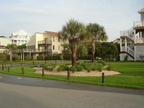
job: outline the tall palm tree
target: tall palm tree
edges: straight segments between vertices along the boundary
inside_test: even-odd
[[[88,24],[86,28],[87,28],[87,32],[88,32],[91,39],[92,47],[92,52],[91,50],[92,54],[92,62],[96,61],[95,60],[95,49],[96,45],[95,47],[95,42],[100,41],[108,40],[107,39],[107,37],[104,27],[100,26],[99,24],[95,23],[92,24],[91,22],[90,24]]]
[[[10,61],[12,62],[13,51],[17,49],[17,46],[14,44],[9,44],[5,47],[8,49],[9,49],[10,55]]]
[[[59,33],[59,37],[66,40],[68,39],[69,41],[70,47],[71,45],[72,59],[72,65],[75,65],[76,63],[76,57],[77,49],[77,45],[80,40],[84,39],[85,35],[84,35],[86,31],[84,25],[81,23],[80,23],[77,21],[73,19],[71,20],[67,23],[65,23],[67,24],[63,26],[62,31]]]

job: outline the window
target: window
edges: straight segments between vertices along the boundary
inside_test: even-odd
[[[55,42],[55,37],[53,37],[53,42]]]
[[[53,45],[53,50],[55,50],[55,45]]]
[[[60,50],[60,46],[58,46],[58,50]]]

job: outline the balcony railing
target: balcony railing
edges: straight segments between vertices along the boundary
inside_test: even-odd
[[[140,22],[134,22],[134,27],[144,27],[144,22],[138,21]]]
[[[138,37],[135,39],[135,43],[144,43],[144,38],[143,37],[139,38]]]
[[[47,41],[43,40],[42,41],[38,41],[38,44],[52,44],[52,40],[45,40]]]
[[[134,32],[133,34],[134,31],[132,27],[131,29],[122,31],[120,31],[120,36],[126,36],[130,38],[132,40],[134,40]]]
[[[51,53],[52,51],[52,49],[21,49],[14,51],[16,52],[20,52],[23,53],[21,52],[30,53],[43,52],[46,52]]]

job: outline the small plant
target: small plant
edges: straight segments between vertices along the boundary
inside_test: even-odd
[[[32,57],[30,56],[26,56],[25,60],[28,61],[32,60]]]
[[[91,68],[90,67],[86,67],[86,71],[89,72],[91,71]]]
[[[98,69],[96,69],[100,72],[102,72],[103,67],[100,63],[98,66]]]
[[[110,71],[112,70],[112,67],[109,65],[108,64],[107,70]]]
[[[42,55],[38,55],[37,58],[37,60],[43,60],[43,56]]]
[[[67,71],[69,67],[66,65],[60,65],[58,69],[57,70],[58,72],[63,71]]]

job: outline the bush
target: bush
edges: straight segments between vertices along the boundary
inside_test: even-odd
[[[42,55],[38,55],[37,58],[37,60],[43,60],[43,56]]]
[[[108,65],[107,70],[109,71],[113,70],[112,69],[111,65]]]
[[[6,61],[7,60],[7,56],[5,55],[0,55],[0,61]]]
[[[98,70],[100,72],[102,72],[103,65],[99,64],[98,67],[97,71]]]
[[[32,57],[31,56],[27,56],[26,55],[25,60],[28,61],[32,60]]]
[[[20,61],[21,57],[18,55],[13,55],[12,59],[14,60],[12,61]]]
[[[70,70],[73,72],[78,71],[82,71],[83,67],[80,65],[75,65],[71,67],[70,66]]]
[[[58,69],[57,68],[58,73],[60,71],[66,71],[70,68],[66,65],[60,65]]]
[[[53,71],[53,69],[57,66],[54,64],[41,64],[41,68],[42,67],[46,70]]]
[[[104,66],[107,64],[103,61],[98,61],[98,63],[100,63]]]
[[[91,70],[91,68],[89,67],[87,67],[85,68],[87,72],[90,72]]]

